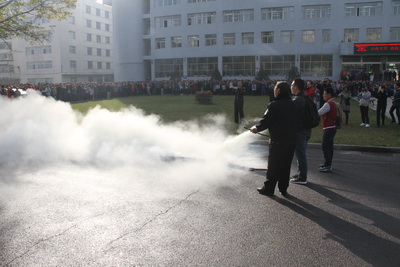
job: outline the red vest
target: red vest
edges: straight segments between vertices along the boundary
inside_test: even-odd
[[[322,125],[323,129],[335,128],[336,127],[335,123],[337,115],[336,104],[332,101],[334,100],[330,100],[327,102],[330,106],[330,111],[322,115]]]

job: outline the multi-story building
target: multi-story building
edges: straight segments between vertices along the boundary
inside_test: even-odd
[[[209,78],[214,69],[218,69],[225,78],[253,78],[261,68],[267,71],[271,79],[284,79],[292,67],[297,67],[304,79],[321,79],[327,77],[334,80],[340,79],[342,71],[358,71],[362,70],[380,73],[391,70],[398,72],[400,68],[400,0],[318,0],[314,1],[284,0],[254,1],[231,0],[119,0],[113,2],[115,49],[115,79],[119,81],[153,79],[165,79],[176,73],[187,79]]]
[[[52,83],[69,82],[83,82],[92,81],[97,82],[114,80],[112,34],[112,10],[111,6],[102,4],[95,0],[78,0],[76,7],[72,11],[72,15],[67,21],[47,20],[42,20],[41,25],[54,32],[51,41],[38,44],[33,44],[21,39],[15,39],[11,40],[12,50],[10,51],[6,45],[0,46],[0,72],[9,71],[8,77],[20,80],[21,83],[31,83],[48,82]],[[5,60],[8,60],[8,64],[4,64]],[[3,73],[3,78],[8,76]]]

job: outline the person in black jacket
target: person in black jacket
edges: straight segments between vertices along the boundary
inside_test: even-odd
[[[377,126],[380,127],[380,123],[382,119],[382,125],[385,125],[385,121],[387,104],[388,92],[387,94],[386,86],[382,85],[381,85],[376,95],[377,101]]]
[[[244,117],[244,110],[243,112],[244,104],[244,99],[245,89],[242,85],[242,81],[239,81],[237,85],[237,89],[235,90],[234,107],[234,115],[235,123],[239,124]]]
[[[294,154],[296,144],[297,122],[296,106],[291,99],[291,93],[289,84],[285,82],[278,82],[274,89],[275,100],[269,104],[267,109],[263,117],[258,124],[250,128],[251,132],[256,133],[268,129],[270,136],[269,146],[268,169],[266,176],[266,180],[263,187],[257,189],[260,194],[269,196],[273,196],[275,190],[276,184],[278,184],[278,188],[282,195],[286,196],[289,182],[291,164]]]

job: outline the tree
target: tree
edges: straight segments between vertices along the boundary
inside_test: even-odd
[[[219,70],[217,69],[219,68],[215,68],[212,73],[211,75],[211,79],[214,80],[222,81],[220,80],[222,80],[222,76]]]
[[[40,25],[41,19],[47,19],[51,20],[53,19],[62,20],[68,18],[71,14],[69,10],[75,6],[77,0],[0,0],[0,38],[4,41],[10,39],[19,37],[29,41],[47,41],[51,39],[51,31]]]
[[[260,81],[264,80],[268,80],[269,79],[268,74],[268,72],[261,67],[257,74],[255,78],[257,79],[255,80],[260,80]]]
[[[301,77],[300,73],[297,67],[293,66],[289,71],[287,76],[287,80],[290,82],[295,79]]]

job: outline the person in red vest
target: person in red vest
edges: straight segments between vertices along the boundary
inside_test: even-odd
[[[334,139],[337,130],[335,122],[336,122],[337,114],[336,105],[334,101],[334,93],[332,87],[328,87],[324,89],[323,98],[325,102],[323,106],[318,110],[318,114],[321,116],[323,132],[322,149],[325,162],[319,166],[319,171],[324,172],[332,172],[332,162],[334,150],[334,145],[333,147]]]

